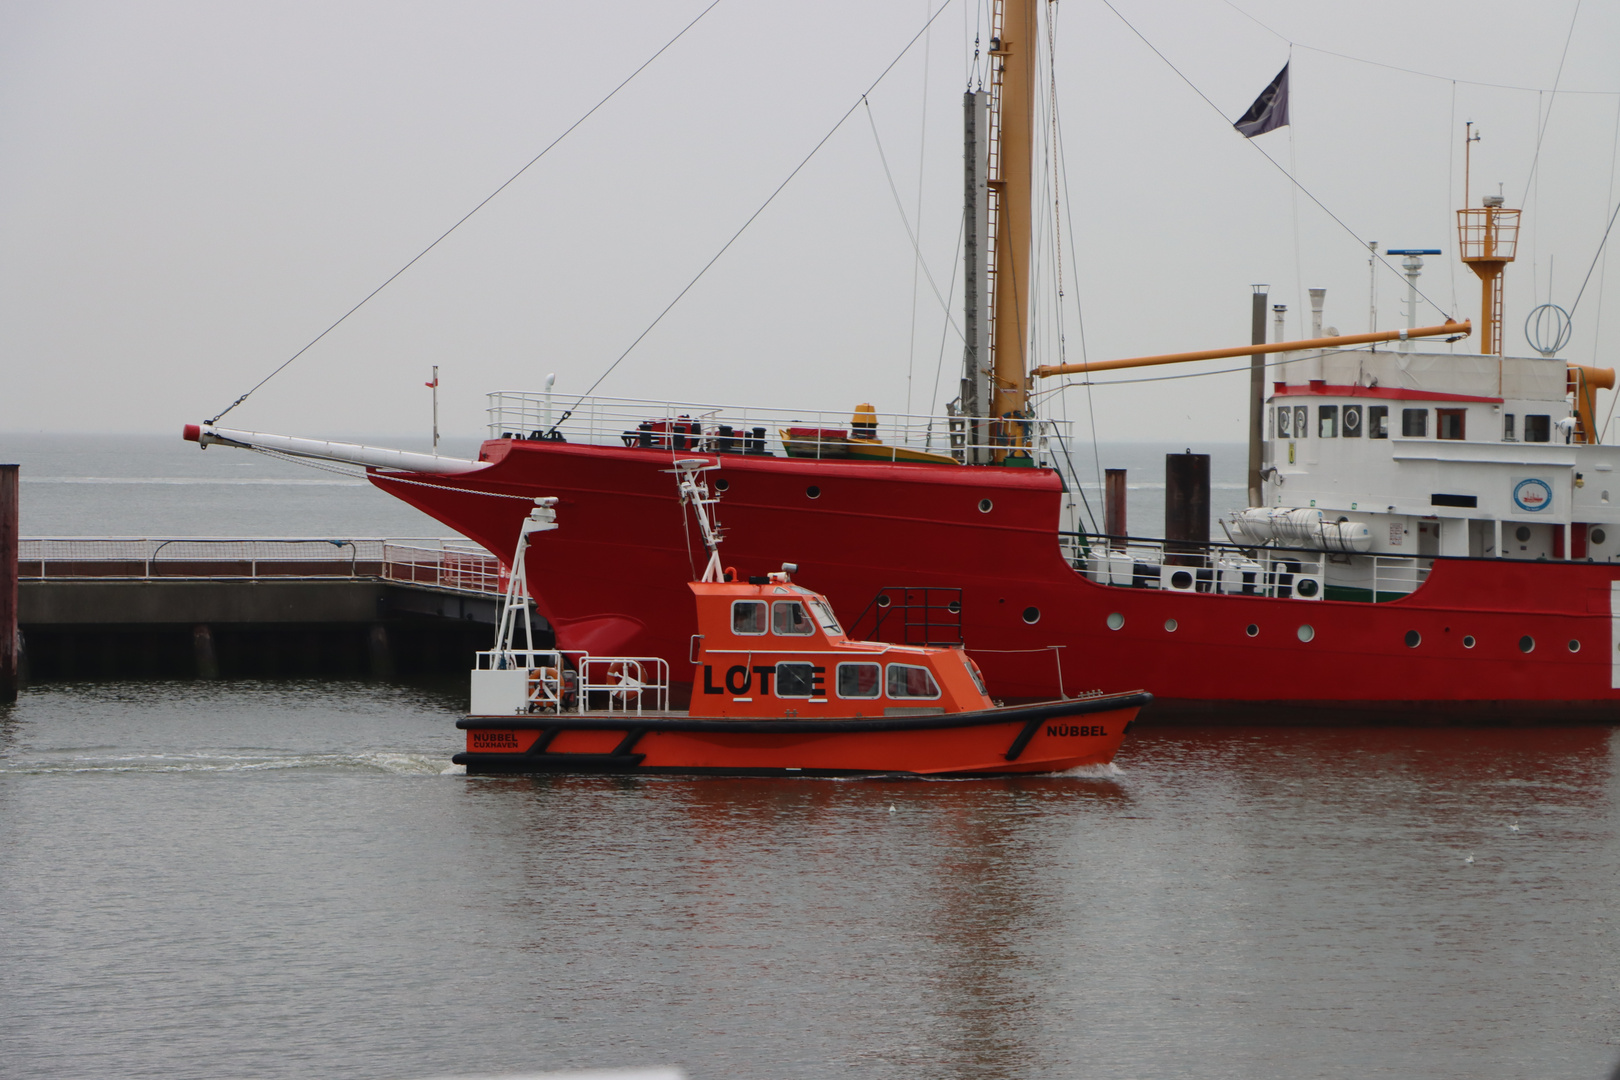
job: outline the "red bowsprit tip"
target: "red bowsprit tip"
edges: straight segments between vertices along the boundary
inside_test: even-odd
[[[201,431],[200,425],[194,424],[186,424],[183,429],[183,437],[185,441],[199,442]]]

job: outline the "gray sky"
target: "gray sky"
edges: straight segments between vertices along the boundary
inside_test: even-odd
[[[213,415],[348,309],[521,166],[703,8],[707,0],[612,3],[51,3],[0,4],[0,431],[167,431]],[[1222,109],[1218,117],[1099,0],[1062,0],[1057,17],[1057,83],[1068,172],[1065,249],[1067,358],[1085,349],[1095,359],[1245,342],[1251,282],[1268,282],[1295,319],[1308,286],[1328,287],[1328,323],[1350,333],[1368,324],[1367,254],[1255,151],[1271,153],[1362,237],[1390,246],[1438,246],[1422,285],[1442,307],[1477,316],[1478,285],[1456,261],[1452,211],[1462,196],[1461,124],[1475,119],[1474,198],[1501,183],[1527,223],[1506,287],[1510,350],[1534,298],[1571,304],[1613,205],[1620,7],[1588,2],[1580,10],[1559,85],[1558,97],[1448,80],[1552,87],[1574,3],[1119,0],[1114,5]],[[560,392],[580,392],[633,340],[856,99],[925,20],[923,0],[724,1],[619,96],[445,242],[232,415],[232,426],[310,435],[426,431],[429,366],[441,365],[443,430],[478,435],[486,390],[536,388],[554,370]],[[909,388],[916,412],[953,396],[961,346],[922,279],[913,334],[913,257],[862,109],[599,390],[608,395],[902,411]],[[922,251],[942,291],[952,276],[960,200],[960,99],[979,0],[956,0],[869,99],[908,216],[921,196]],[[1241,440],[1243,375],[1095,389],[1051,404],[1103,439]],[[1612,366],[1620,333],[1620,263],[1587,286],[1566,358]],[[1228,126],[1289,57],[1292,39],[1294,127],[1246,142]],[[1402,283],[1380,272],[1380,327],[1404,326]],[[1327,55],[1320,48],[1447,77],[1433,79]],[[1549,118],[1529,199],[1538,110]]]

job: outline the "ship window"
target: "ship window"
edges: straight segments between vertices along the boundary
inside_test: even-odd
[[[774,634],[788,636],[806,636],[814,633],[814,626],[803,604],[797,600],[775,601],[772,611],[772,630]]]
[[[842,663],[837,666],[836,684],[838,697],[843,698],[876,698],[880,695],[882,686],[881,667],[875,663]]]
[[[1277,437],[1281,439],[1288,439],[1292,437],[1292,408],[1284,405],[1276,410]]]
[[[776,665],[776,696],[786,698],[809,698],[820,690],[815,669],[812,664],[800,662],[781,662]]]
[[[1302,439],[1308,436],[1309,416],[1309,406],[1294,406],[1294,420],[1295,438]]]
[[[811,597],[809,601],[811,608],[823,630],[830,634],[843,634],[841,627],[829,605],[819,597]]]
[[[1600,528],[1595,528],[1590,531],[1589,538],[1592,544],[1597,545],[1601,545],[1605,543],[1606,539],[1606,534],[1604,530]]]
[[[1515,414],[1505,414],[1503,426],[1503,441],[1517,441],[1515,426]]]
[[[1437,409],[1437,438],[1445,440],[1465,440],[1465,429],[1466,409]]]
[[[747,635],[763,635],[766,631],[765,603],[761,601],[734,601],[732,605],[732,626],[734,634]]]
[[[1529,526],[1521,525],[1516,528],[1515,535],[1516,539],[1522,543],[1527,543],[1531,538],[1532,532]]]
[[[1402,434],[1406,437],[1427,437],[1428,409],[1402,409]]]
[[[1360,437],[1362,433],[1362,407],[1355,405],[1348,405],[1343,408],[1342,429],[1343,437],[1351,438]]]
[[[1550,441],[1551,424],[1550,415],[1525,415],[1523,424],[1524,441],[1545,443]]]
[[[1368,437],[1375,439],[1384,439],[1389,437],[1388,407],[1379,405],[1368,406]]]
[[[1332,438],[1337,437],[1339,410],[1338,406],[1326,405],[1318,407],[1319,438]]]
[[[890,698],[900,699],[915,698],[937,698],[941,696],[941,692],[929,669],[921,666],[890,663],[887,668],[887,693]]]

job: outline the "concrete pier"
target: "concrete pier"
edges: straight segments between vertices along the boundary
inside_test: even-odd
[[[465,673],[476,650],[490,648],[503,586],[498,562],[481,548],[413,546],[390,541],[190,540],[77,540],[25,540],[17,606],[29,679],[155,676],[210,679],[249,676],[306,675],[387,678]]]

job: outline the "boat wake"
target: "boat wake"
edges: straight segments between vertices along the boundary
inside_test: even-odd
[[[245,773],[303,769],[371,772],[389,775],[416,776],[441,775],[461,771],[445,757],[427,754],[386,752],[308,754],[219,750],[197,752],[105,755],[68,751],[0,763],[0,774],[189,773]]]
[[[1099,764],[1078,766],[1070,769],[1048,774],[1053,776],[1104,779],[1112,779],[1121,777],[1126,774],[1116,764],[1110,762]]]

